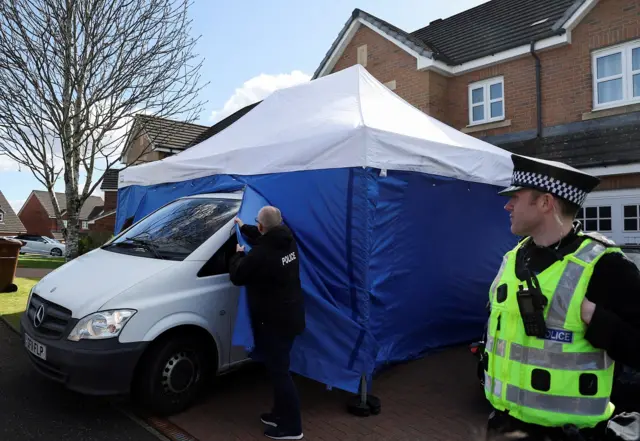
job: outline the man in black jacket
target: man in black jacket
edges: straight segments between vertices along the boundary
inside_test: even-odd
[[[260,417],[263,423],[270,426],[265,432],[266,436],[273,439],[302,439],[303,435],[298,395],[289,371],[290,363],[290,352],[296,337],[305,330],[305,314],[299,272],[299,256],[296,242],[291,231],[283,224],[280,211],[270,205],[261,209],[256,220],[257,226],[246,225],[237,217],[236,222],[240,227],[240,231],[252,248],[249,253],[245,253],[244,247],[237,245],[237,252],[230,261],[230,279],[235,285],[246,286],[250,316],[256,350],[263,360],[269,372],[274,388],[274,404],[271,413],[264,414]]]

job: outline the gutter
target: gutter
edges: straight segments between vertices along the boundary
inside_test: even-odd
[[[537,122],[537,137],[540,138],[542,134],[542,108],[541,85],[541,64],[539,56],[535,53],[535,41],[531,41],[531,49],[530,51],[535,60],[536,76],[536,82]]]

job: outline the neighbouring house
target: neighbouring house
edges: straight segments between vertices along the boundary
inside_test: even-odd
[[[27,231],[23,224],[1,191],[0,192],[0,236],[17,236],[15,235],[26,233]]]
[[[63,218],[62,223],[58,222],[55,215],[54,207],[48,192],[33,190],[19,212],[18,216],[22,222],[26,229],[28,234],[40,235],[56,239],[61,241],[64,240],[62,229],[66,226],[67,221],[66,208],[66,197],[64,193],[56,193],[56,198]],[[85,202],[80,211],[80,234],[89,233],[89,222],[95,218],[99,213],[103,211],[104,204],[102,198],[95,196],[90,196]]]
[[[99,213],[88,222],[90,231],[92,232],[109,233],[114,234],[117,203],[118,177],[120,169],[111,168],[105,171],[100,189],[104,192],[104,204],[100,213]]]
[[[602,183],[589,198],[578,216],[587,230],[596,230],[621,243],[639,243],[640,238],[640,4],[637,0],[493,0],[448,18],[435,20],[422,28],[409,33],[357,8],[342,29],[314,74],[315,79],[359,63],[380,81],[409,103],[454,128],[516,153],[565,162],[601,177]]]
[[[261,101],[248,105],[210,127],[184,123],[143,115],[136,116],[123,150],[122,161],[126,166],[136,165],[140,163],[161,160],[168,156],[176,154],[204,141],[225,129],[258,105]],[[105,195],[104,210],[89,222],[90,231],[115,233],[115,221],[117,206],[118,177],[121,169],[110,169],[104,172],[101,188]],[[168,136],[171,132],[174,136]],[[153,138],[155,143],[151,142]]]
[[[128,166],[160,160],[182,151],[199,135],[210,127],[171,120],[164,118],[140,114],[133,117],[133,122],[127,136],[121,157],[121,162]]]

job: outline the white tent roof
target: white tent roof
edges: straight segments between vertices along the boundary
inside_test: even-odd
[[[360,65],[352,67],[307,83],[276,91],[239,120],[218,134],[176,155],[162,160],[124,169],[120,173],[119,187],[184,181],[217,174],[251,175],[317,169],[353,167],[371,167],[389,170],[417,171],[469,181],[508,186],[513,167],[509,152],[458,131],[429,116],[407,103],[379,82]]]

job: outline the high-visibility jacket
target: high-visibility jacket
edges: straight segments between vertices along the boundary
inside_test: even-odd
[[[594,267],[603,254],[622,251],[614,246],[606,246],[600,242],[587,237],[576,251],[553,264],[537,276],[541,291],[548,300],[544,313],[547,330],[545,338],[531,337],[526,335],[518,305],[517,294],[520,285],[527,286],[515,276],[516,253],[529,239],[525,239],[505,255],[500,269],[490,289],[491,311],[487,329],[485,387],[486,397],[496,409],[509,412],[511,416],[525,422],[550,427],[574,424],[580,428],[591,427],[611,417],[614,407],[610,400],[614,374],[614,362],[605,351],[593,347],[585,338],[586,326],[581,319],[581,308]]]

